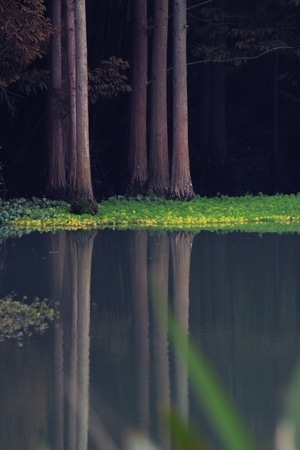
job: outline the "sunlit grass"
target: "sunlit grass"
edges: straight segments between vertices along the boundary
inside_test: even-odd
[[[223,230],[230,231],[237,230],[263,232],[300,232],[300,194],[266,196],[266,195],[236,197],[220,196],[212,198],[198,197],[191,201],[166,200],[152,196],[139,196],[135,198],[114,197],[102,202],[96,216],[71,214],[69,204],[62,202],[51,202],[45,199],[19,202],[18,200],[0,203],[0,222],[11,230],[34,230],[43,231],[87,229],[133,229],[198,231],[203,230]]]

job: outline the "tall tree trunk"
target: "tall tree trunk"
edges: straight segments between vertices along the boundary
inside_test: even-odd
[[[50,103],[50,109],[49,113],[50,119],[50,133],[49,140],[50,144],[49,153],[49,167],[48,190],[51,196],[59,198],[65,195],[66,187],[65,156],[63,141],[62,102],[62,90],[63,86],[62,79],[62,31],[61,27],[62,21],[62,16],[61,0],[53,0],[52,7],[52,21],[54,29],[52,40],[52,46],[51,53],[52,57],[51,64],[51,80]]]
[[[186,21],[186,0],[174,0],[173,5],[173,142],[172,171],[170,189],[170,196],[175,198],[184,199],[190,199],[194,197],[194,192],[191,179],[190,170],[188,129],[188,112],[187,89],[187,69],[186,46],[186,32],[187,28]]]
[[[147,0],[134,0],[133,45],[133,68],[132,91],[131,117],[130,132],[129,162],[130,178],[130,190],[134,193],[142,193],[146,190],[148,179],[147,146],[146,120],[147,106],[147,66],[148,52],[147,48],[148,44],[147,19]]]
[[[272,75],[271,73],[272,81],[272,135],[271,158],[271,186],[274,193],[278,189],[276,185],[278,180],[278,162],[279,140],[279,132],[278,134],[279,126],[279,98],[278,75],[278,54],[276,53],[271,56],[272,59],[271,64]]]
[[[75,198],[80,203],[94,203],[94,199],[92,186],[89,147],[89,122],[88,99],[88,82],[87,59],[86,13],[85,0],[75,0],[75,33],[76,55],[76,142],[77,150],[76,185]],[[78,212],[76,209],[74,212]]]
[[[210,141],[212,158],[217,165],[224,167],[226,159],[226,134],[225,111],[225,94],[224,71],[224,63],[216,63],[212,64],[211,77],[211,105],[210,112],[211,110],[210,131]]]
[[[199,65],[199,89],[200,97],[198,101],[199,113],[199,156],[204,165],[207,165],[210,157],[209,153],[210,145],[210,129],[211,107],[211,68],[212,66],[210,62],[207,62]]]
[[[169,170],[168,147],[167,110],[167,49],[168,27],[168,0],[155,0],[154,5],[154,20],[153,39],[151,89],[151,108],[150,131],[149,177],[149,188],[159,195],[163,195],[167,193],[169,185]]]
[[[69,118],[68,151],[67,157],[68,163],[68,184],[69,192],[72,193],[76,190],[77,168],[77,164],[76,151],[77,147],[76,142],[76,63],[75,65],[76,55],[75,30],[75,9],[74,0],[66,0],[65,14],[66,30],[67,61],[68,83],[69,105],[69,109],[68,120]]]
[[[225,68],[224,63],[218,62],[214,63],[208,62],[200,65],[199,72],[199,91],[200,95],[199,102],[200,111],[199,118],[199,155],[201,162],[201,189],[209,194],[221,192],[228,187],[227,162],[226,123],[225,110]],[[216,47],[221,46],[224,42],[224,37],[218,34],[214,39],[213,43]],[[214,8],[223,8],[224,4],[224,0],[215,0],[213,4]],[[208,46],[213,44],[208,36],[204,36],[202,40],[203,45]]]

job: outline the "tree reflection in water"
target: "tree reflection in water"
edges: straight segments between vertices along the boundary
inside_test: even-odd
[[[195,235],[183,232],[165,233],[102,230],[96,233],[82,232],[62,232],[54,234],[29,235],[8,245],[3,272],[3,288],[6,292],[14,286],[17,292],[32,295],[32,291],[59,302],[61,313],[60,321],[42,337],[29,339],[18,351],[7,343],[1,344],[0,390],[1,396],[0,422],[3,432],[0,438],[1,448],[33,448],[32,442],[48,442],[56,450],[88,446],[92,450],[103,447],[107,450],[122,448],[124,441],[136,437],[136,431],[165,448],[170,447],[170,435],[161,424],[161,412],[172,406],[189,422],[205,425],[194,396],[189,395],[190,370],[170,348],[168,327],[163,327],[154,305],[156,300],[167,317],[173,311],[183,328],[186,343],[192,338],[200,346],[229,391],[232,398],[266,448],[273,448],[276,417],[284,401],[276,395],[287,385],[298,354],[299,330],[299,236],[277,235],[255,236],[235,233],[223,235],[204,232]]]

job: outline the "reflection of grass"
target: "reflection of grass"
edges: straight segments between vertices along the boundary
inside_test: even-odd
[[[50,322],[54,320],[57,314],[53,308],[49,306],[49,303],[47,299],[40,300],[38,297],[34,298],[33,302],[29,304],[15,300],[15,294],[9,294],[9,295],[0,300],[0,342],[10,339],[15,340],[20,344],[25,336],[30,336],[34,333],[42,334],[48,327]]]
[[[85,229],[102,228],[170,230],[239,230],[265,232],[280,232],[295,231],[300,232],[300,194],[296,195],[291,194],[270,196],[265,195],[236,197],[221,196],[213,198],[197,197],[189,202],[173,200],[166,200],[152,196],[129,198],[111,198],[101,203],[98,213],[94,216],[84,215],[80,216],[70,213],[70,206],[63,202],[51,202],[47,200],[20,201],[0,202],[0,222],[10,229],[19,230],[37,230],[48,231],[58,229]]]

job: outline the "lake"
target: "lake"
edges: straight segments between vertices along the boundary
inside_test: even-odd
[[[171,449],[171,435],[163,423],[162,414],[171,407],[214,443],[214,448],[222,448],[192,386],[188,365],[173,351],[168,325],[162,322],[161,317],[175,317],[182,328],[182,337],[185,342],[193,341],[212,367],[261,449],[273,450],[280,439],[291,384],[297,373],[300,351],[300,235],[294,234],[202,233],[159,233],[143,231],[119,231],[106,230],[95,232],[32,233],[17,239],[8,239],[0,248],[0,289],[2,297],[14,290],[18,296],[47,298],[59,303],[60,318],[42,335],[34,335],[25,339],[22,346],[13,341],[0,342],[0,448],[4,450],[77,450],[96,449],[112,450],[123,448],[127,441],[147,436],[161,449]]]

